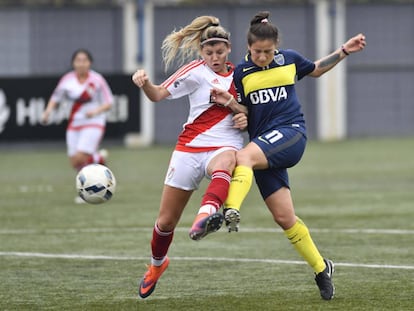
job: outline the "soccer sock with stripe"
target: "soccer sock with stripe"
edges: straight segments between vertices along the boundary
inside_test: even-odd
[[[287,230],[285,230],[285,234],[290,241],[293,246],[312,268],[316,274],[323,271],[326,266],[323,259],[313,241],[311,237],[308,229],[301,219],[297,218],[297,222],[293,226]]]
[[[251,187],[253,176],[253,171],[250,167],[239,165],[234,170],[232,179],[230,185],[228,196],[225,202],[225,208],[230,208],[240,210],[241,206],[249,191]]]
[[[203,197],[200,208],[199,213],[204,213],[211,214],[216,212],[221,206],[227,197],[230,185],[231,176],[228,171],[222,170],[217,170],[212,173],[211,181],[206,190]]]
[[[152,265],[159,266],[164,262],[166,256],[170,245],[173,239],[174,231],[164,232],[159,229],[156,223],[153,230],[153,234],[151,242],[152,255],[151,262]]]

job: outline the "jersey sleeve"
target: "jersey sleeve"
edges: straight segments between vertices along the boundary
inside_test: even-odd
[[[306,58],[297,52],[293,50],[287,50],[292,54],[296,67],[296,73],[299,80],[301,79],[310,73],[315,69],[315,65],[314,62]]]
[[[236,67],[236,68],[233,75],[233,82],[237,95],[237,100],[239,104],[245,105],[245,96],[242,83],[241,67],[240,65]]]
[[[199,80],[197,76],[190,66],[192,63],[188,65],[184,66],[166,80],[160,85],[167,89],[170,94],[166,99],[174,99],[182,97],[188,95],[198,88],[200,84]]]
[[[62,101],[64,99],[65,95],[65,80],[67,79],[67,75],[64,75],[59,81],[50,98],[50,101],[53,101],[58,103]]]
[[[112,104],[114,100],[113,98],[113,94],[107,82],[104,77],[100,75],[99,81],[100,83],[100,87],[102,103],[105,103]]]

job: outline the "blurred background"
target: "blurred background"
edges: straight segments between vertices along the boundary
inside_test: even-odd
[[[316,140],[339,140],[347,138],[410,136],[414,134],[414,0],[360,1],[331,0],[273,1],[222,0],[218,1],[138,0],[0,0],[0,144],[43,141],[63,142],[68,110],[59,111],[54,123],[48,126],[40,125],[41,113],[60,77],[70,69],[70,59],[74,49],[83,48],[89,49],[94,57],[93,68],[104,75],[116,96],[116,102],[111,112],[105,139],[132,146],[174,143],[187,116],[187,99],[168,101],[157,104],[149,103],[131,81],[131,75],[137,68],[144,67],[156,83],[163,82],[172,71],[165,72],[161,57],[160,45],[167,34],[186,25],[198,15],[214,15],[220,18],[221,24],[231,32],[232,46],[231,62],[237,64],[246,53],[246,34],[251,17],[258,11],[267,10],[271,12],[271,21],[278,26],[281,34],[281,48],[292,48],[313,60],[328,54],[354,35],[363,32],[367,38],[367,48],[361,53],[353,54],[321,79],[308,78],[298,82],[299,95],[307,121],[309,137]]]

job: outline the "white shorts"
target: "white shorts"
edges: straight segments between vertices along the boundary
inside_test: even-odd
[[[200,183],[203,177],[211,178],[207,172],[207,167],[212,159],[219,154],[225,151],[232,150],[237,151],[237,148],[224,147],[213,151],[194,153],[184,152],[175,150],[172,154],[170,161],[168,170],[165,179],[164,184],[173,187],[189,191],[198,189]]]
[[[94,154],[97,150],[104,133],[104,129],[99,127],[87,127],[77,130],[67,130],[66,135],[67,153],[69,158],[78,152],[83,152],[89,154]]]

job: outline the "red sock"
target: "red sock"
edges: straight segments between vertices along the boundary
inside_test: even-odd
[[[152,256],[154,259],[159,260],[163,259],[167,254],[170,245],[173,239],[174,231],[166,232],[164,232],[159,229],[157,224],[156,223],[153,230],[153,234],[151,242]]]
[[[231,176],[228,171],[222,170],[217,170],[212,173],[212,178],[210,183],[202,199],[201,206],[208,204],[215,206],[217,210],[219,209],[226,199],[228,195],[229,185],[230,187]]]

